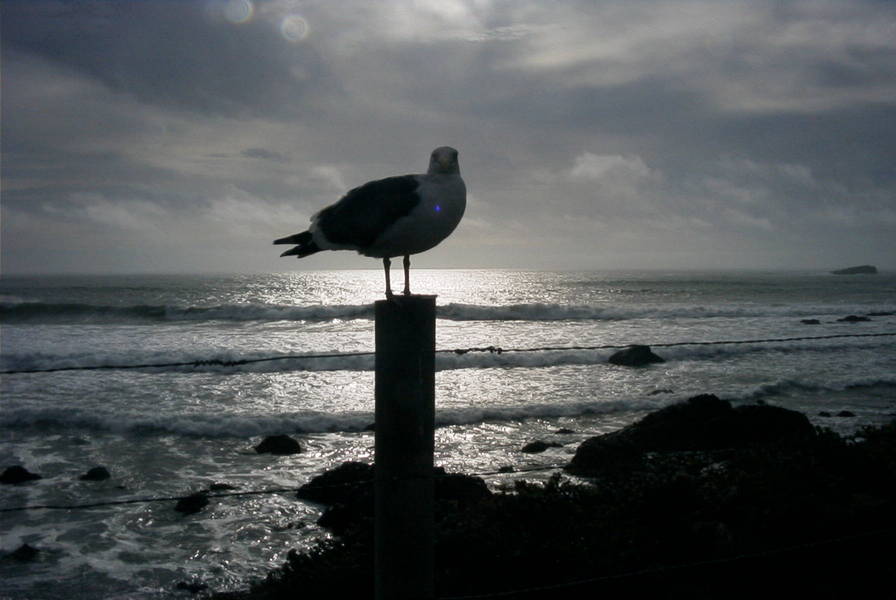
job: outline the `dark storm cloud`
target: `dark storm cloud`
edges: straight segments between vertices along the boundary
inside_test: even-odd
[[[243,150],[240,154],[245,157],[263,160],[271,160],[279,162],[285,161],[286,157],[280,153],[271,151],[263,148],[248,148]]]
[[[203,114],[244,115],[274,115],[298,119],[314,105],[314,98],[328,82],[326,67],[311,45],[288,44],[276,31],[273,23],[259,19],[238,23],[229,22],[213,7],[224,3],[155,1],[137,2],[76,2],[52,3],[39,0],[35,2],[5,2],[3,18],[3,42],[6,49],[34,55],[85,74],[115,91],[132,95],[144,103],[166,105]]]
[[[319,3],[295,0],[180,2],[37,2],[3,2],[3,268],[67,270],[100,253],[95,269],[266,269],[291,267],[275,260],[266,242],[304,225],[313,212],[368,179],[425,169],[429,150],[445,143],[459,148],[461,167],[471,193],[466,219],[448,242],[419,259],[420,265],[597,268],[613,266],[825,266],[831,262],[893,262],[896,221],[896,6],[879,2],[505,2],[454,0]],[[332,253],[302,267],[365,266],[362,258]]]

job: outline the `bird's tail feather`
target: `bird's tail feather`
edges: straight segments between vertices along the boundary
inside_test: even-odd
[[[277,245],[280,244],[295,244],[304,245],[311,241],[312,237],[310,231],[305,231],[300,233],[299,233],[274,240],[273,244]]]
[[[280,257],[296,255],[299,258],[313,254],[321,250],[313,240],[312,235],[308,230],[297,234],[278,239],[273,242],[275,245],[280,244],[296,244],[296,246],[282,253]]]

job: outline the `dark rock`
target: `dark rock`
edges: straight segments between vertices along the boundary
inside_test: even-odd
[[[556,434],[566,435],[573,434],[576,432],[574,430],[567,428],[561,428],[555,431]]]
[[[185,582],[181,581],[176,585],[176,589],[186,591],[192,594],[197,594],[207,589],[208,589],[208,585],[202,583],[196,582]]]
[[[212,483],[209,487],[209,491],[214,492],[229,491],[237,489],[237,487],[229,484],[215,482],[217,483]]]
[[[817,319],[802,319],[801,322],[802,324],[811,325],[817,325],[821,322]]]
[[[363,431],[373,432],[376,428],[375,421],[374,423],[370,423],[370,424],[363,428]]]
[[[448,501],[458,503],[474,503],[489,498],[491,494],[484,480],[478,477],[457,473],[450,473],[437,466],[434,470],[434,493],[437,501]]]
[[[0,483],[7,484],[18,484],[35,480],[42,479],[42,476],[34,473],[29,472],[26,468],[18,465],[14,465],[6,468],[0,476]]]
[[[498,470],[499,473],[511,473],[515,472],[515,470],[513,466],[509,465],[501,466]]]
[[[730,548],[732,544],[735,540],[729,527],[724,522],[714,521],[695,521],[691,527],[692,537],[717,551],[724,551]]]
[[[545,451],[550,448],[562,447],[562,444],[554,442],[548,442],[537,440],[524,445],[521,449],[522,452],[529,453],[540,453]]]
[[[799,412],[775,406],[765,405],[743,405],[735,408],[736,418],[730,429],[732,446],[744,446],[754,444],[759,444],[794,441],[802,441],[814,438],[816,434],[814,428],[806,416]]]
[[[872,265],[863,265],[847,268],[831,271],[832,274],[841,275],[866,274],[877,274],[878,272],[877,268]]]
[[[831,417],[832,415],[830,412],[826,411],[820,411],[818,414],[818,416],[823,417]]]
[[[461,507],[468,507],[491,497],[488,487],[481,478],[459,473],[447,473],[442,467],[435,467],[433,471],[433,488],[436,504],[436,518],[446,513],[450,514]],[[329,507],[316,523],[339,535],[364,528],[371,529],[374,509],[374,500],[373,483],[360,489],[343,501]]]
[[[850,315],[836,320],[839,322],[846,322],[850,323],[861,322],[867,322],[872,320],[868,317],[862,316]]]
[[[36,560],[39,554],[39,550],[26,543],[25,543],[7,556],[13,559],[22,562],[30,562]]]
[[[354,496],[372,493],[373,489],[375,472],[373,465],[357,462],[345,462],[339,466],[316,477],[301,487],[296,494],[298,498],[322,504],[332,505],[349,502]],[[435,498],[467,501],[483,499],[491,494],[482,478],[447,472],[441,467],[434,467],[433,472]]]
[[[653,412],[627,427],[610,435],[624,438],[644,451],[685,450],[725,447],[731,441],[727,425],[734,417],[734,411],[729,402],[721,400],[713,395],[705,394],[690,398],[685,402],[668,406]]]
[[[847,418],[857,416],[852,412],[847,410],[843,410],[836,413],[837,418],[838,417],[843,417]]]
[[[805,415],[783,408],[765,405],[746,405],[735,408],[713,395],[700,395],[681,403],[665,407],[618,431],[588,439],[580,445],[566,470],[576,474],[596,474],[638,468],[646,452],[701,451],[740,447],[756,444],[802,440],[814,437],[815,430]]]
[[[302,451],[300,444],[294,439],[285,435],[276,435],[266,437],[262,442],[255,447],[256,453],[267,453],[277,455],[289,455],[299,453]]]
[[[649,346],[643,345],[633,345],[615,353],[607,361],[612,364],[626,366],[641,366],[653,363],[661,363],[666,361],[652,352]]]
[[[647,395],[651,396],[663,394],[669,394],[674,393],[673,390],[665,388],[661,388],[663,389],[658,389],[650,391]]]
[[[374,515],[374,504],[375,500],[372,487],[351,497],[348,501],[335,504],[328,507],[317,521],[317,525],[329,530],[338,535],[343,535],[350,531],[364,528],[366,523],[369,528]]]
[[[374,480],[374,465],[358,462],[345,462],[337,467],[313,478],[307,483],[300,487],[296,495],[300,499],[318,503],[331,505],[341,502],[345,502],[354,494],[365,488],[372,488]]]
[[[768,593],[771,580],[775,597],[876,598],[892,585],[893,497],[896,451],[896,425],[851,438],[823,432],[801,444],[773,444],[710,452],[649,453],[643,469],[592,486],[569,482],[518,485],[479,504],[436,515],[436,575],[441,596],[462,597],[506,590],[511,579],[516,589],[535,589],[516,596],[549,597],[541,589],[557,589],[557,583],[590,580],[595,583],[561,589],[557,596],[591,598],[625,597],[756,598]],[[311,598],[364,598],[374,586],[374,536],[370,520],[353,532],[303,553],[289,552],[286,566],[256,588],[256,598],[306,597]],[[617,577],[638,572],[638,577]]]
[[[314,478],[296,493],[299,498],[329,505],[317,522],[319,526],[326,528],[339,535],[370,524],[374,508],[374,466],[363,463],[347,462],[334,469]],[[483,479],[458,473],[448,473],[441,467],[434,467],[433,472],[434,497],[438,506],[443,504],[455,507],[472,505],[492,496]]]
[[[109,479],[111,476],[109,471],[104,466],[99,466],[89,469],[85,474],[81,475],[79,479],[83,481],[103,481]]]
[[[587,439],[578,447],[575,454],[566,469],[571,473],[579,475],[592,475],[630,471],[641,465],[642,453],[634,443],[624,435],[614,435],[621,432],[612,433]]]
[[[184,514],[195,514],[210,503],[206,492],[198,492],[187,497],[180,499],[176,505],[175,510]]]

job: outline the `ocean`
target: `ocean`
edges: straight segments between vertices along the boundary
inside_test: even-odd
[[[186,516],[174,510],[174,500],[110,504],[145,498],[174,497],[225,485],[233,492],[296,487],[346,460],[373,461],[373,389],[374,301],[383,297],[381,270],[237,275],[184,275],[0,277],[0,427],[0,469],[19,464],[44,478],[22,485],[0,485],[0,510],[25,506],[100,504],[89,509],[0,511],[0,598],[186,598],[178,583],[199,584],[218,591],[244,588],[281,564],[290,548],[305,549],[330,535],[315,524],[322,509],[287,492],[214,498],[201,512]],[[896,332],[896,273],[844,276],[815,272],[537,272],[490,270],[413,270],[413,291],[437,296],[436,411],[436,463],[451,471],[479,474],[496,490],[518,479],[548,478],[552,470],[526,472],[522,469],[566,464],[581,440],[622,427],[650,411],[701,393],[713,393],[736,404],[761,401],[805,412],[814,423],[846,435],[891,420],[896,412],[896,337],[867,335]],[[636,369],[606,363],[614,350],[595,346],[649,344],[666,362]],[[303,453],[281,457],[257,454],[252,447],[271,434],[288,434],[301,442]],[[169,366],[97,370],[23,371],[101,365],[163,365]],[[520,447],[536,439],[563,444],[540,454],[521,453]],[[8,555],[25,543],[39,550],[36,560],[19,562]],[[99,464],[112,474],[107,481],[82,481],[78,477]],[[504,351],[450,352],[492,346]],[[869,318],[858,322],[840,321],[851,314]],[[508,465],[515,473],[495,473]]]

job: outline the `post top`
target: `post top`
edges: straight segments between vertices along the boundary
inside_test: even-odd
[[[431,295],[412,294],[408,295],[395,295],[391,298],[375,301],[375,306],[385,306],[392,305],[397,307],[406,306],[411,306],[425,304],[430,304],[434,305],[437,297],[436,295]]]

